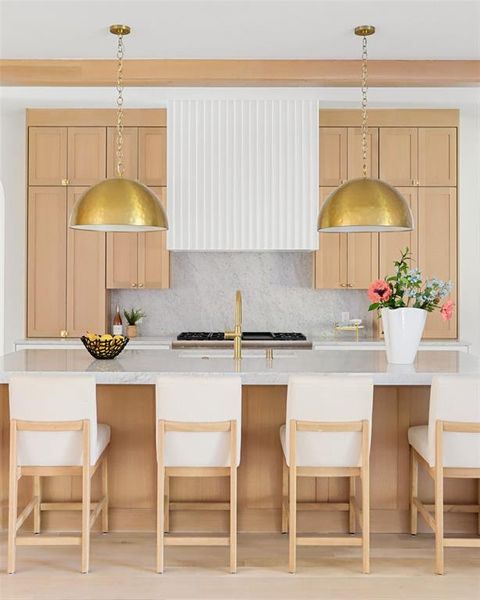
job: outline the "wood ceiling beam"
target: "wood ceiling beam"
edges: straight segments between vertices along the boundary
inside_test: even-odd
[[[341,87],[358,86],[360,82],[360,60],[224,60],[144,59],[146,60],[125,60],[124,73],[125,85],[161,87],[176,86],[266,86]],[[116,60],[0,60],[0,85],[7,86],[110,86],[114,84],[116,75]],[[439,60],[369,60],[369,86],[374,87],[435,87],[480,86],[480,61],[474,60],[451,61]]]

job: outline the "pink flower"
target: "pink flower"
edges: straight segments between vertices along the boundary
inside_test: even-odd
[[[383,279],[379,279],[372,282],[369,287],[367,293],[370,300],[374,303],[383,302],[388,300],[391,296],[392,292],[391,288],[387,282]]]
[[[444,321],[448,321],[452,318],[455,305],[453,301],[451,300],[447,300],[443,305],[440,310],[441,316]]]

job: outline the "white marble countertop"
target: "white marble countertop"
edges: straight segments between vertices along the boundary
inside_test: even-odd
[[[286,385],[291,374],[304,374],[345,375],[361,373],[371,375],[376,385],[430,385],[433,374],[445,374],[480,375],[480,360],[472,355],[457,351],[423,351],[418,353],[416,361],[413,365],[391,365],[387,363],[384,351],[374,350],[367,352],[359,350],[275,350],[273,361],[268,362],[263,351],[246,350],[241,361],[234,361],[230,350],[126,350],[114,360],[95,360],[84,350],[65,349],[55,350],[43,350],[31,349],[16,352],[0,357],[0,383],[8,383],[9,375],[16,372],[43,372],[69,374],[84,372],[95,373],[98,384],[154,384],[157,374],[227,374],[240,373],[243,384],[268,385]]]
[[[84,347],[80,339],[81,338],[75,338],[26,338],[15,341],[15,346],[48,346],[57,348]],[[167,346],[171,347],[173,336],[169,335],[167,336],[139,336],[134,338],[130,338],[129,343],[129,348],[148,346]]]

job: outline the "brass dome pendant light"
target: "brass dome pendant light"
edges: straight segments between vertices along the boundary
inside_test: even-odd
[[[110,32],[118,37],[117,106],[116,164],[117,177],[105,180],[88,189],[75,205],[70,218],[70,227],[75,229],[101,231],[134,232],[164,230],[168,229],[167,217],[159,199],[152,191],[140,182],[124,178],[123,145],[123,36],[130,34],[130,27],[126,25],[111,25]]]
[[[319,214],[317,228],[321,233],[332,232],[387,232],[404,231],[413,229],[413,220],[411,211],[406,201],[396,189],[384,181],[367,177],[367,37],[375,33],[375,27],[368,25],[356,27],[354,31],[356,35],[363,37],[362,52],[362,133],[363,177],[348,181],[332,192],[326,200]]]

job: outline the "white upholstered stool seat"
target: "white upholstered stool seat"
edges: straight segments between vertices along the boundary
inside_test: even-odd
[[[340,377],[300,375],[290,377],[288,387],[286,424],[280,427],[280,440],[284,456],[282,518],[282,531],[289,531],[289,570],[293,573],[296,569],[296,543],[302,545],[351,545],[362,546],[364,572],[369,572],[369,459],[373,394],[373,380],[364,376]],[[316,537],[297,536],[296,525],[296,514],[302,507],[302,502],[297,502],[297,477],[331,477],[349,477],[350,485],[349,501],[332,503],[308,502],[308,509],[339,510],[349,511],[349,533],[355,533],[357,512],[360,516],[359,521],[362,531],[361,538]],[[355,494],[355,480],[358,476],[361,481],[361,492],[362,506],[357,505]]]
[[[17,465],[22,466],[49,466],[53,467],[68,466],[82,466],[82,448],[77,436],[79,432],[58,432],[53,440],[50,432],[43,432],[19,431],[17,435]],[[110,442],[111,430],[110,425],[98,423],[97,430],[90,457],[90,465],[94,466]],[[41,448],[41,453],[37,450]]]
[[[450,546],[480,546],[480,539],[444,538],[444,478],[463,478],[480,479],[480,377],[446,375],[433,377],[431,388],[428,425],[409,427],[408,434],[411,455],[410,486],[411,534],[417,534],[418,511],[435,533],[435,554],[436,560],[435,571],[439,574],[444,574],[444,548]],[[435,494],[434,515],[430,514],[431,507],[423,503],[418,496],[418,470],[420,464],[434,481]],[[449,505],[448,512],[478,512],[478,531],[480,535],[480,486],[478,486],[479,493],[478,504],[468,505]]]
[[[157,572],[162,573],[164,568],[164,546],[173,544],[194,545],[224,545],[230,547],[230,571],[236,572],[237,522],[237,468],[240,462],[241,438],[241,411],[242,389],[240,376],[162,376],[156,380],[157,452]],[[230,510],[230,531],[228,537],[165,537],[164,532],[169,530],[169,515],[171,509],[182,510],[183,506],[189,510],[200,508]],[[230,477],[230,502],[208,502],[207,508],[203,502],[175,502],[170,505],[169,480],[174,477]]]
[[[89,374],[80,374],[72,376],[30,373],[11,376],[9,383],[10,425],[9,494],[8,555],[8,573],[15,572],[16,544],[29,545],[56,544],[81,546],[81,571],[85,573],[89,570],[90,529],[101,514],[102,531],[108,532],[108,496],[107,451],[110,440],[111,431],[109,425],[97,423],[96,393],[95,375]],[[42,512],[48,510],[81,510],[81,535],[64,537],[56,536],[41,537],[25,536],[17,539],[17,531],[31,512],[33,512],[34,534],[40,533]],[[53,476],[82,476],[82,502],[50,502],[42,498],[42,478]],[[33,498],[18,517],[18,480],[23,476],[33,476]],[[99,467],[102,479],[101,491],[102,497],[95,503],[91,504],[91,479]]]

